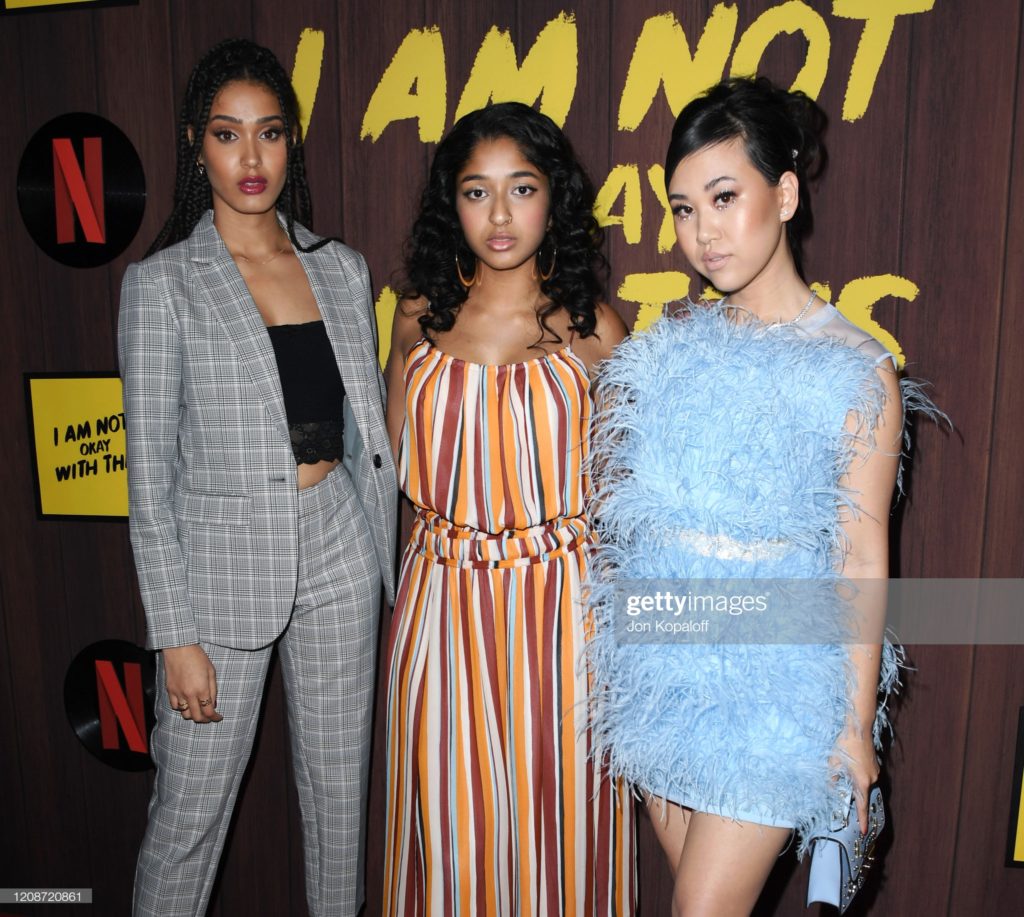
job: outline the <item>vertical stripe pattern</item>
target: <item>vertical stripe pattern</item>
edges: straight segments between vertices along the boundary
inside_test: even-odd
[[[399,455],[403,487],[418,509],[412,535],[405,552],[389,647],[387,844],[385,868],[385,913],[393,915],[632,915],[635,878],[631,802],[624,788],[601,777],[590,760],[585,701],[587,678],[580,661],[587,621],[580,594],[592,535],[583,510],[584,475],[591,407],[587,370],[569,348],[522,363],[496,366],[465,363],[421,341],[410,353],[405,367],[407,419]]]

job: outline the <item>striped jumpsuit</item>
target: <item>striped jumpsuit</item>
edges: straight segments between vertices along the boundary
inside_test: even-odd
[[[580,660],[590,618],[580,597],[592,535],[583,504],[591,406],[587,369],[569,347],[516,365],[483,365],[459,360],[420,340],[405,362],[406,414],[399,455],[400,480],[417,510],[412,535],[405,552],[389,645],[387,748],[387,835],[384,912],[391,915],[632,915],[635,893],[632,809],[628,792],[593,766],[586,720],[587,677]]]

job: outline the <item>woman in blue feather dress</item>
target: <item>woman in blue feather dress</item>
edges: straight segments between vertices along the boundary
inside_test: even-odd
[[[679,246],[692,267],[725,296],[718,303],[693,305],[621,345],[604,369],[599,395],[604,408],[594,457],[595,495],[601,539],[593,596],[601,627],[589,653],[595,687],[594,714],[605,757],[644,797],[675,877],[673,913],[718,916],[750,913],[777,858],[795,829],[801,853],[851,790],[862,831],[867,831],[867,791],[880,771],[876,752],[888,693],[897,682],[897,651],[881,637],[885,603],[860,603],[872,636],[857,642],[840,638],[840,601],[814,606],[836,629],[831,641],[808,642],[780,636],[759,642],[699,642],[690,636],[622,638],[643,617],[624,610],[623,585],[669,580],[684,594],[711,579],[804,581],[834,599],[838,579],[884,583],[889,569],[888,517],[900,466],[905,398],[924,400],[912,385],[901,391],[894,357],[810,290],[801,273],[801,241],[811,224],[808,181],[823,164],[822,113],[804,94],[780,91],[763,78],[727,80],[685,107],[675,124],[664,170]],[[770,607],[761,624],[804,628],[806,621],[770,619]]]

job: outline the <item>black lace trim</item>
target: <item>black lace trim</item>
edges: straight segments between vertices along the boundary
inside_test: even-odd
[[[293,452],[297,464],[314,464],[322,460],[333,461],[343,459],[343,421],[318,421],[314,422],[289,424]]]

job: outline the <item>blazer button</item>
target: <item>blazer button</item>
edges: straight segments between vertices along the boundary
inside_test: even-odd
[[[381,458],[379,454],[375,454],[373,457],[373,463],[374,467],[378,469],[382,467],[382,462]]]

